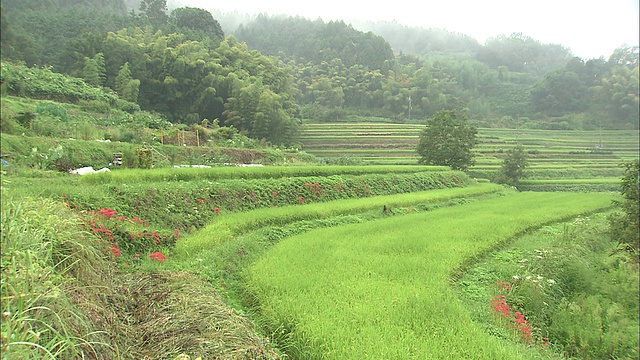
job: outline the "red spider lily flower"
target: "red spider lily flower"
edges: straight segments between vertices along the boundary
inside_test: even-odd
[[[100,209],[98,213],[104,216],[108,219],[112,218],[113,216],[117,215],[117,211],[114,210],[110,208],[105,209],[105,208],[101,209]]]
[[[221,213],[221,209],[218,207],[217,207],[213,209],[217,214],[220,214]]]
[[[109,251],[111,251],[116,257],[120,257],[121,255],[121,250],[119,249],[115,246],[114,246],[110,248],[109,247]]]
[[[206,200],[202,199],[198,198],[197,201],[199,204],[203,204],[205,201]]]
[[[164,262],[166,259],[168,257],[160,252],[155,252],[151,254],[150,253],[149,258],[153,260],[157,260],[161,262]]]

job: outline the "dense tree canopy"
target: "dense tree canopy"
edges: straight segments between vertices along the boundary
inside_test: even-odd
[[[427,120],[427,125],[420,138],[417,150],[421,157],[420,163],[431,165],[440,165],[449,166],[455,170],[467,170],[468,167],[474,164],[474,157],[471,150],[477,143],[476,135],[477,131],[475,127],[469,125],[466,118],[453,111],[442,110],[438,112],[432,117]]]
[[[224,33],[218,21],[214,19],[210,12],[205,10],[196,8],[185,7],[173,10],[171,14],[171,24],[175,26],[177,31],[183,33],[194,40],[201,40],[206,37],[207,37],[221,41],[224,37]]]
[[[575,112],[581,109],[585,105],[584,102],[586,90],[576,74],[572,72],[564,70],[556,70],[545,75],[544,79],[536,84],[531,91],[532,103],[534,111],[553,116],[561,116],[571,112]]]
[[[364,33],[356,30],[351,26],[342,21],[333,21],[326,24],[320,20],[313,21],[298,17],[268,17],[261,14],[255,21],[242,27],[236,31],[235,36],[242,41],[247,42],[248,46],[256,49],[267,55],[281,55],[292,58],[297,61],[310,62],[316,65],[338,59],[347,67],[359,65],[372,69],[381,69],[386,61],[392,61],[394,57],[391,47],[383,38],[372,33]]]

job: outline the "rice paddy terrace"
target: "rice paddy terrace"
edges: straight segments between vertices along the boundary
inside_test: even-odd
[[[619,130],[581,131],[479,128],[478,132],[479,143],[474,150],[476,157],[476,165],[470,168],[469,175],[480,178],[492,178],[494,173],[499,169],[507,151],[518,144],[523,145],[529,159],[528,180],[522,183],[527,186],[547,188],[565,184],[556,180],[569,179],[579,179],[582,184],[599,184],[616,182],[621,172],[620,163],[639,157],[639,131]],[[419,158],[416,149],[420,134],[425,126],[420,124],[406,124],[371,122],[373,123],[328,123],[306,124],[302,133],[301,138],[305,151],[328,160],[340,157],[347,157],[355,159],[365,164],[416,164]]]

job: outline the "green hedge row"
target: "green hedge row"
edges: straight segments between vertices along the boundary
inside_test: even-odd
[[[620,185],[616,183],[577,183],[571,184],[550,183],[546,184],[522,184],[517,186],[518,190],[523,191],[548,192],[615,192],[619,191]]]
[[[79,187],[68,187],[66,197],[71,206],[83,209],[96,209],[102,207],[110,207],[128,217],[138,216],[162,227],[172,229],[188,230],[206,225],[221,213],[253,210],[253,209],[331,201],[330,200],[360,198],[381,195],[389,195],[434,189],[464,187],[472,181],[462,172],[429,172],[402,174],[338,175],[323,177],[302,177],[271,179],[239,179],[220,182],[202,181],[178,182],[165,182],[90,186],[94,191],[86,191]]]
[[[80,181],[85,184],[110,184],[177,181],[196,181],[200,180],[219,181],[238,179],[271,179],[287,177],[306,177],[311,176],[322,177],[336,175],[356,175],[413,173],[431,171],[449,171],[449,167],[441,166],[425,166],[419,165],[399,166],[395,165],[377,166],[303,165],[297,166],[276,166],[240,167],[230,166],[207,168],[167,168],[150,171],[143,169],[127,169],[122,171],[101,173],[83,177]]]
[[[512,191],[498,185],[485,183],[470,186],[430,191],[420,191],[408,193],[357,199],[348,199],[338,200],[328,203],[317,203],[304,206],[287,206],[276,208],[264,208],[246,212],[226,214],[193,234],[178,241],[176,245],[178,254],[187,255],[192,255],[198,251],[215,247],[244,233],[268,226],[282,227],[292,225],[299,222],[317,220],[336,221],[336,217],[353,215],[373,211],[386,215],[394,212],[393,209],[419,206],[425,209],[436,207],[450,201],[472,197],[482,197],[490,194],[503,193]],[[271,228],[277,233],[268,236],[272,241],[279,238],[284,230]]]

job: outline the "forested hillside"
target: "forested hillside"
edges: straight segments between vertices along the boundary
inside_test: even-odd
[[[497,35],[483,45],[469,37],[441,30],[410,28],[394,23],[370,24],[371,32],[363,32],[342,21],[326,22],[295,17],[261,15],[225,33],[219,22],[207,10],[185,7],[168,10],[166,0],[72,0],[2,0],[2,60],[42,67],[81,78],[89,84],[115,92],[125,100],[138,103],[142,109],[162,114],[171,122],[189,124],[218,119],[220,125],[232,125],[251,137],[264,139],[274,144],[293,144],[301,120],[332,121],[358,117],[377,117],[399,122],[421,121],[442,109],[465,111],[475,125],[497,127],[521,127],[555,129],[638,129],[638,46],[621,47],[607,59],[580,59],[560,45],[542,43],[523,34]]]
[[[324,23],[307,19],[259,16],[256,20],[240,27],[233,34],[240,40],[267,54],[280,56],[297,70],[296,81],[301,94],[298,99],[309,118],[329,119],[351,114],[379,115],[401,121],[425,118],[442,109],[464,109],[479,125],[512,127],[521,126],[555,129],[638,128],[638,47],[621,47],[607,59],[583,59],[573,56],[567,48],[557,44],[545,44],[523,34],[498,35],[481,45],[470,37],[438,29],[409,28],[396,23],[378,23],[356,24],[357,28],[372,31],[355,38],[340,34],[357,29],[341,22]],[[397,55],[385,58],[381,66],[362,62],[352,65],[368,35],[371,40],[381,35]],[[349,39],[342,43],[316,40],[321,25],[326,39]],[[336,54],[333,60],[326,60],[326,53]],[[297,42],[290,38],[295,35],[305,40]]]

